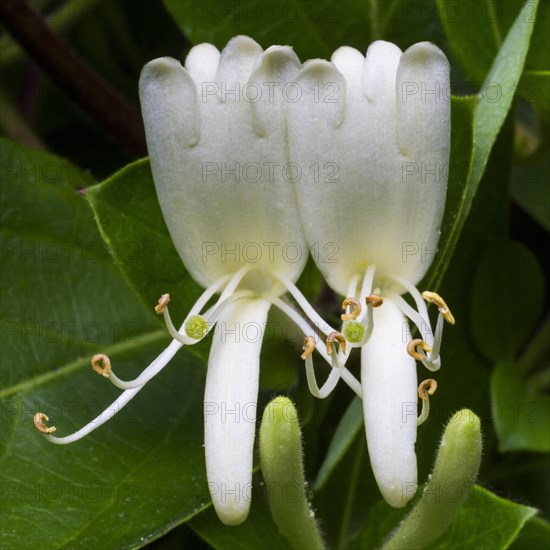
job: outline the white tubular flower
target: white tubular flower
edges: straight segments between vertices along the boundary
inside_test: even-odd
[[[404,52],[391,43],[377,41],[369,47],[366,58],[354,48],[342,47],[333,54],[332,61],[313,60],[305,63],[295,80],[303,93],[301,101],[289,105],[289,135],[291,160],[311,168],[295,186],[306,239],[320,250],[330,242],[337,248],[336,261],[326,261],[320,253],[314,259],[331,287],[347,298],[342,305],[347,308],[342,331],[347,340],[362,346],[362,390],[369,455],[378,486],[388,503],[396,507],[404,506],[416,490],[417,472],[414,448],[417,428],[417,377],[414,359],[420,359],[429,370],[438,370],[441,360],[439,354],[444,319],[455,322],[446,305],[436,293],[421,293],[415,288],[428,269],[436,251],[445,203],[450,142],[449,64],[444,54],[434,45],[426,42],[415,44]],[[434,334],[423,298],[438,305],[440,313]],[[428,409],[427,398],[436,389],[433,383],[428,391],[423,384],[419,391],[424,404],[418,423],[426,419]],[[412,340],[407,317],[418,329],[422,339]],[[416,305],[412,308],[401,296],[408,292]]]
[[[140,80],[140,95],[149,153],[157,194],[169,232],[185,266],[197,282],[206,288],[179,330],[172,324],[168,310],[169,294],[162,295],[155,310],[164,317],[173,341],[135,380],[123,381],[112,372],[109,357],[98,353],[91,361],[94,369],[124,391],[117,401],[81,430],[69,436],[56,438],[43,413],[36,414],[35,425],[49,440],[59,444],[74,442],[106,422],[167,364],[182,345],[191,345],[201,340],[217,324],[209,359],[204,402],[207,477],[213,502],[221,521],[236,526],[247,518],[251,499],[246,498],[251,486],[260,349],[269,307],[276,303],[309,335],[313,329],[295,308],[280,298],[288,289],[299,305],[307,303],[294,284],[303,270],[309,251],[300,223],[294,190],[284,176],[289,162],[286,106],[282,90],[298,73],[301,63],[290,47],[274,46],[265,51],[251,38],[239,36],[231,40],[221,53],[209,43],[192,48],[184,66],[170,57],[153,60],[144,67]],[[359,383],[343,367],[337,371],[359,390]]]

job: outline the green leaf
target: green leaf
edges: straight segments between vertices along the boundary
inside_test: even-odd
[[[507,548],[512,542],[529,519],[536,515],[537,511],[533,508],[521,505],[502,498],[479,486],[475,486],[469,495],[467,500],[443,535],[426,549],[431,550],[462,550],[466,548],[482,548],[498,550]],[[380,546],[388,532],[388,527],[396,524],[404,510],[392,510],[384,503],[380,503],[370,510],[358,541],[358,548],[375,548]],[[422,497],[435,500],[454,499],[460,496],[461,487],[453,486],[441,486],[440,490]],[[413,546],[406,550],[414,550]]]
[[[347,450],[350,448],[358,434],[362,431],[363,421],[363,415],[362,402],[358,397],[354,397],[341,419],[332,439],[325,458],[316,478],[314,486],[314,490],[318,490],[323,487],[338,464],[343,458]]]
[[[503,549],[508,547],[518,534],[525,523],[537,513],[536,509],[506,500],[477,485],[473,492],[448,529],[438,541],[429,547],[429,550],[461,550],[465,548],[480,548]],[[448,498],[453,498],[449,494]]]
[[[473,339],[479,352],[492,361],[513,360],[522,347],[539,319],[543,307],[544,291],[544,275],[537,259],[531,251],[521,244],[508,241],[497,241],[487,247],[480,262],[474,279],[471,300],[470,325]]]
[[[533,29],[534,21],[524,15],[533,2],[529,2],[513,24],[500,49],[485,80],[480,93],[474,98],[461,98],[457,104],[453,105],[452,118],[453,128],[457,121],[463,134],[464,121],[456,116],[457,110],[471,110],[473,118],[473,145],[468,163],[455,166],[457,157],[462,159],[466,158],[468,141],[464,139],[460,140],[459,150],[455,142],[451,151],[451,165],[449,171],[449,196],[447,201],[440,242],[440,252],[432,267],[431,286],[437,287],[445,270],[471,208],[478,186],[486,167],[491,151],[508,113],[522,72]],[[463,170],[458,189],[454,187],[452,172],[461,166]],[[457,141],[455,129],[451,140]],[[461,195],[456,203],[456,195]]]
[[[519,365],[512,363],[498,363],[493,371],[491,381],[491,396],[493,403],[492,412],[494,425],[499,439],[499,448],[500,452],[524,450],[540,452],[550,452],[550,434],[548,428],[550,424],[550,396],[536,393],[523,379]]]
[[[127,166],[101,184],[88,190],[87,196],[94,211],[101,233],[117,263],[146,306],[152,311],[161,295],[169,291],[171,298],[171,314],[176,326],[182,322],[191,306],[202,293],[202,289],[191,277],[186,270],[173,244],[165,224],[157,198],[148,158]],[[159,323],[164,324],[160,316]]]
[[[90,356],[100,351],[110,355],[115,371],[124,378],[136,376],[169,341],[165,330],[160,330],[121,276],[106,251],[86,201],[76,189],[89,185],[89,178],[61,159],[24,149],[2,139],[2,186],[1,199],[3,267],[0,282],[2,341],[2,378],[1,483],[3,491],[0,547],[29,547],[138,548],[208,505],[208,494],[204,471],[202,415],[196,413],[201,409],[205,364],[182,349],[172,364],[107,424],[79,442],[65,446],[52,445],[39,434],[31,422],[37,410],[47,414],[61,436],[83,426],[116,399],[121,392],[91,370]]]
[[[510,547],[510,550],[529,550],[548,547],[548,544],[550,540],[550,523],[542,518],[540,517],[533,517],[528,520],[516,539]]]
[[[439,26],[435,18],[427,20],[425,11],[431,9],[432,0],[420,0],[414,3],[404,4],[398,0],[372,0],[361,2],[354,0],[325,0],[321,2],[306,0],[297,0],[291,3],[275,2],[268,0],[228,0],[223,2],[186,0],[163,0],[166,8],[192,43],[209,42],[222,49],[233,36],[244,34],[252,37],[265,48],[275,44],[290,44],[304,62],[308,58],[329,58],[338,47],[345,45],[355,47],[364,52],[368,43],[381,38],[399,43],[405,48],[414,42],[441,39]]]
[[[473,149],[474,121],[477,103],[475,97],[451,97],[451,147],[446,204],[439,244],[439,251],[435,258],[430,270],[429,279],[426,288],[438,288],[453,252],[460,232],[460,228],[456,229],[457,224],[463,223],[461,213],[465,208],[468,212],[471,201],[467,194],[468,177]],[[463,218],[467,218],[467,211]]]
[[[454,53],[467,77],[472,82],[479,85],[485,78],[497,53],[502,46],[504,38],[514,23],[532,27],[537,16],[538,2],[531,0],[524,2],[521,10],[522,2],[494,2],[490,0],[473,0],[467,3],[458,3],[453,0],[436,0],[441,21]],[[535,68],[544,68],[546,64],[537,65],[542,61],[541,56],[546,48],[545,42],[540,43],[547,32],[547,26],[543,25],[544,17],[548,15],[547,6],[542,2],[539,16],[541,20],[537,25],[536,40],[539,46],[531,49],[529,57],[531,64],[535,63]]]

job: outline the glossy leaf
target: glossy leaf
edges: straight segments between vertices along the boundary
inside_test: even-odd
[[[107,243],[114,258],[147,307],[153,308],[162,294],[169,292],[172,300],[171,311],[175,324],[181,323],[192,305],[203,291],[187,272],[173,244],[165,224],[156,195],[148,159],[144,159],[124,168],[101,184],[87,191],[87,197],[93,209],[103,237]],[[164,324],[160,316],[159,323]]]
[[[330,58],[332,52],[342,45],[349,45],[365,52],[368,44],[377,39],[393,40],[405,48],[415,42],[431,39],[440,42],[442,38],[439,26],[435,20],[426,18],[427,10],[433,10],[432,0],[421,0],[417,2],[404,4],[398,0],[372,0],[368,2],[358,2],[354,0],[326,0],[322,2],[314,2],[307,0],[298,0],[288,3],[280,3],[267,0],[232,0],[225,2],[196,2],[192,0],[163,0],[166,8],[192,43],[210,42],[221,48],[235,35],[244,34],[252,37],[265,47],[275,44],[290,44],[302,60],[321,57]]]
[[[542,518],[540,517],[533,517],[527,521],[527,522],[517,538],[510,547],[511,550],[531,550],[537,548],[543,548],[547,547],[550,540],[550,523]]]
[[[435,542],[426,548],[430,550],[460,550],[466,548],[478,548],[503,549],[508,547],[528,520],[536,515],[537,511],[533,508],[515,503],[502,498],[479,486],[475,486],[468,499],[448,528]],[[387,528],[396,523],[404,512],[400,510],[389,510],[387,505],[381,503],[372,509],[366,520],[364,529],[359,537],[358,548],[378,548],[388,533]],[[422,497],[437,500],[457,498],[462,488],[454,485],[441,485],[439,490]],[[414,550],[413,546],[406,550]]]
[[[474,0],[465,4],[459,4],[451,0],[437,0],[438,9],[442,23],[454,53],[467,77],[475,85],[480,85],[485,79],[494,59],[511,27],[515,24],[532,26],[538,17],[534,39],[534,46],[529,53],[528,64],[529,68],[541,69],[546,67],[544,39],[549,19],[550,11],[543,1],[539,7],[537,2],[533,0],[517,1],[493,2],[486,0]]]
[[[35,412],[44,411],[62,436],[86,424],[121,393],[90,368],[90,355],[99,352],[108,353],[119,376],[130,377],[138,374],[169,341],[164,330],[160,330],[121,276],[104,247],[85,199],[77,189],[89,185],[90,179],[64,160],[21,148],[2,139],[3,182],[1,199],[3,264],[1,282],[2,324],[2,423],[1,438],[3,499],[0,544],[3,548],[25,547],[140,547],[207,505],[208,495],[204,474],[202,408],[204,364],[185,350],[116,417],[83,440],[67,446],[51,445],[35,430],[32,419]]]
[[[486,168],[491,151],[508,113],[522,72],[532,33],[535,19],[518,17],[512,26],[492,64],[480,92],[475,98],[461,99],[462,102],[468,101],[473,115],[473,147],[467,164],[462,166],[466,168],[459,189],[451,192],[460,194],[460,199],[456,205],[450,196],[447,201],[446,213],[442,230],[443,234],[439,244],[440,252],[432,268],[434,274],[430,280],[437,284],[445,270],[451,254],[470,211],[479,183]],[[453,167],[455,154],[451,151],[451,170]],[[453,126],[456,122],[455,109],[453,109]],[[451,223],[451,227],[447,230],[444,223]],[[449,175],[450,189],[452,189],[452,179]],[[536,6],[539,0],[533,0]]]

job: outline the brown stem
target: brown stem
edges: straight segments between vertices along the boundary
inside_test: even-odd
[[[127,104],[112,87],[79,58],[73,50],[49,28],[24,0],[0,0],[0,19],[7,29],[45,73],[87,113],[111,135],[137,156],[143,156],[147,154],[143,124],[141,118],[132,107]]]

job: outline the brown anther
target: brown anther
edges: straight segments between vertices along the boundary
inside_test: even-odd
[[[432,351],[431,347],[427,343],[421,339],[414,339],[409,342],[406,349],[408,354],[412,357],[418,360],[422,360],[426,358],[426,355],[420,352],[419,352],[417,348],[420,348],[426,352]]]
[[[346,350],[346,341],[344,337],[341,333],[335,331],[328,335],[326,342],[326,348],[328,355],[331,355],[333,351],[333,341],[337,340],[343,352],[347,351]]]
[[[366,302],[367,306],[370,306],[374,308],[380,307],[383,303],[384,301],[382,297],[376,294],[370,294],[370,295],[366,297]]]
[[[422,298],[426,301],[430,303],[434,303],[438,308],[439,312],[443,315],[444,318],[449,324],[454,325],[455,323],[455,319],[446,303],[441,296],[434,292],[424,291],[422,294]]]
[[[111,363],[109,357],[104,354],[97,354],[92,357],[91,361],[91,365],[94,371],[108,379],[111,372]]]
[[[420,383],[418,390],[418,394],[420,398],[424,401],[428,401],[428,395],[433,395],[437,388],[437,384],[436,380],[432,379],[427,379]]]
[[[343,314],[341,316],[341,321],[348,321],[357,319],[360,314],[362,309],[361,305],[359,301],[352,297],[347,297],[342,303],[342,309],[346,309],[349,306],[353,306],[349,313]]]
[[[301,356],[301,359],[304,360],[312,354],[315,348],[315,340],[313,336],[307,336],[304,340],[304,344],[303,349],[304,351]]]
[[[45,434],[50,434],[56,432],[56,426],[47,427],[44,421],[50,421],[47,415],[41,412],[39,412],[34,415],[33,421],[36,428],[41,432]]]
[[[158,314],[162,314],[170,301],[170,296],[167,292],[167,294],[164,294],[159,298],[157,307],[156,305],[155,307],[155,312]]]

